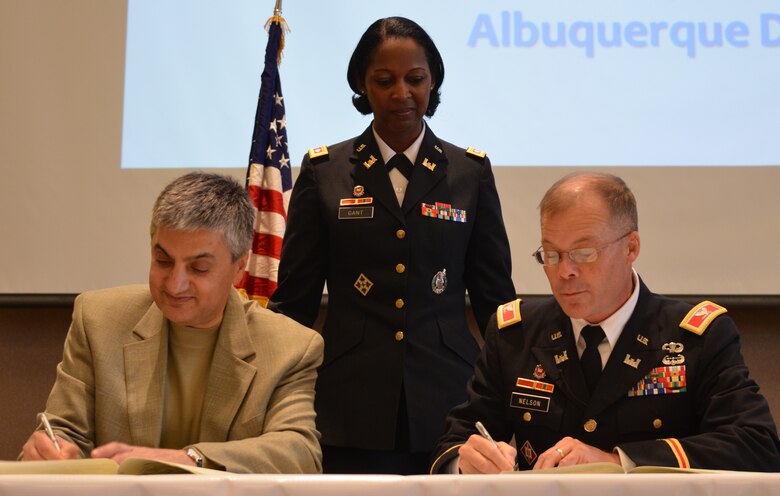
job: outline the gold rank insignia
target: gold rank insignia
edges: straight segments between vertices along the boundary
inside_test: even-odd
[[[703,301],[691,309],[680,324],[680,327],[698,335],[702,335],[711,322],[718,316],[727,312],[727,309],[710,301]]]
[[[476,149],[472,147],[469,147],[466,151],[467,153],[475,156],[481,158],[485,158],[486,156],[486,152]]]
[[[422,165],[428,169],[432,172],[433,172],[436,166],[436,164],[429,161],[428,158],[424,158],[422,162]]]
[[[363,296],[367,295],[373,285],[373,284],[362,272],[356,281],[355,280],[354,286]]]
[[[323,145],[318,147],[309,149],[308,154],[309,158],[312,159],[320,157],[327,156],[329,152],[327,146]]]
[[[636,369],[637,369],[641,361],[641,359],[637,358],[632,358],[630,354],[626,354],[626,356],[624,360],[624,364],[628,365]]]
[[[506,327],[521,321],[520,304],[522,300],[520,298],[499,306],[496,313],[498,329],[502,329]]]
[[[372,155],[371,154],[368,160],[363,162],[363,164],[366,169],[370,169],[373,164],[377,162],[378,159]]]

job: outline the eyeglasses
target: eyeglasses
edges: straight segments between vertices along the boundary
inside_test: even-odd
[[[545,250],[540,246],[536,251],[531,254],[539,264],[549,267],[559,264],[564,254],[568,254],[568,259],[575,264],[582,264],[595,262],[598,258],[598,253],[608,246],[617,242],[629,235],[632,231],[630,231],[612,241],[598,247],[592,247],[580,248],[567,251],[557,251]]]

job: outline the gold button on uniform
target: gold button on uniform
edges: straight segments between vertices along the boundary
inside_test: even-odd
[[[400,309],[404,307],[404,300],[399,298],[395,301],[395,305],[397,309]]]
[[[404,335],[403,331],[397,331],[395,334],[395,340],[400,342],[401,341],[404,339]]]
[[[396,232],[396,237],[399,239],[404,239],[406,235],[406,234],[405,230],[401,229],[398,229]]]
[[[583,426],[584,430],[587,432],[591,433],[595,431],[597,427],[597,422],[593,419],[588,419]]]
[[[655,419],[654,419],[652,424],[655,429],[659,429],[662,427],[663,423],[661,419],[657,418]]]
[[[529,412],[525,412],[523,415],[523,420],[527,422],[530,422],[532,418],[532,414]]]
[[[400,274],[405,272],[405,265],[400,263],[398,264],[397,264],[395,268],[396,272]]]

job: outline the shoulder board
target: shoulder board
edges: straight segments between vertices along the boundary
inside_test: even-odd
[[[727,309],[710,301],[703,301],[691,309],[680,324],[680,327],[701,336],[713,320],[718,316],[727,312]]]
[[[309,159],[313,159],[321,157],[327,156],[329,152],[327,146],[321,144],[321,146],[309,149],[308,153]]]
[[[485,158],[486,156],[486,152],[476,149],[472,147],[468,147],[465,153],[475,156],[479,158]]]
[[[497,309],[496,315],[498,327],[498,329],[502,329],[506,327],[521,321],[520,304],[522,300],[517,298],[516,300],[500,305]]]

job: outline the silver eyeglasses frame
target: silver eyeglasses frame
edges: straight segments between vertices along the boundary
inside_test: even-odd
[[[587,247],[564,251],[544,250],[541,246],[531,254],[538,263],[546,267],[550,267],[558,265],[563,258],[563,254],[567,254],[569,260],[575,264],[585,264],[595,262],[598,258],[598,254],[607,247],[623,239],[634,231],[632,230],[609,242],[597,247]]]

